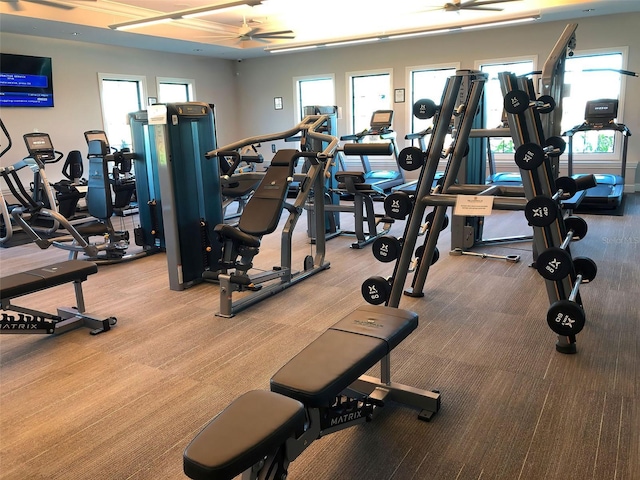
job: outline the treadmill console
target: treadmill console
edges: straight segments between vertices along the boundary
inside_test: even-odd
[[[585,115],[585,122],[593,126],[600,125],[606,125],[614,122],[617,116],[618,110],[618,99],[599,99],[586,102]]]
[[[392,110],[378,110],[373,112],[370,122],[370,132],[374,134],[380,132],[384,132],[390,129],[392,123],[394,111]]]
[[[23,136],[30,157],[43,162],[47,162],[55,159],[55,151],[50,138],[48,134],[44,133],[28,133]]]

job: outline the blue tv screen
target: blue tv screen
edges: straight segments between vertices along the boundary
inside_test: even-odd
[[[54,107],[54,102],[52,75],[52,58],[1,53],[0,58],[0,107]]]

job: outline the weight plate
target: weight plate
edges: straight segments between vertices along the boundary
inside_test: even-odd
[[[426,216],[425,217],[425,223],[429,223],[430,225],[429,230],[430,230],[434,220],[435,216],[435,210],[431,210],[433,211],[428,212]],[[449,217],[445,214],[443,218],[443,222],[442,224],[441,231],[445,230],[448,227],[449,223]]]
[[[548,113],[552,112],[555,108],[556,104],[555,100],[549,95],[542,95],[536,100],[544,105],[538,107],[538,111],[541,113]]]
[[[437,106],[432,100],[428,99],[420,99],[414,103],[413,108],[413,114],[416,118],[421,119],[427,119],[432,118],[435,114],[437,110]]]
[[[372,244],[372,251],[375,258],[379,261],[386,263],[394,261],[399,258],[402,247],[402,242],[393,236],[385,235],[376,238]]]
[[[564,223],[567,231],[573,231],[572,241],[578,241],[582,239],[586,236],[588,229],[588,225],[586,221],[582,218],[577,216],[569,216],[564,219]]]
[[[572,271],[573,266],[571,256],[566,250],[556,247],[551,247],[538,254],[536,261],[536,269],[545,279],[553,281],[558,281],[563,279],[569,275]]]
[[[583,329],[586,321],[584,310],[577,303],[566,300],[559,300],[551,305],[547,314],[547,322],[552,331],[561,336],[568,336],[575,335]]]
[[[558,136],[553,136],[548,138],[545,142],[545,146],[552,147],[553,150],[547,153],[551,157],[558,157],[563,154],[566,148],[566,144],[565,140]]]
[[[531,226],[538,227],[545,227],[550,225],[558,218],[559,208],[556,201],[548,197],[540,195],[535,197],[528,201],[525,207],[525,216]]]
[[[361,290],[362,295],[365,301],[374,305],[379,305],[385,303],[390,296],[391,286],[385,278],[378,276],[374,276],[365,280],[362,285]]]
[[[596,276],[597,272],[597,266],[595,262],[590,258],[586,257],[575,257],[573,260],[574,270],[576,274],[582,274],[582,283],[588,283],[594,280]]]
[[[571,197],[575,194],[577,190],[577,186],[576,182],[573,178],[564,176],[565,177],[560,177],[556,179],[555,184],[556,188],[563,191],[565,195],[562,197]]]
[[[406,218],[413,208],[413,202],[409,195],[406,192],[398,191],[392,193],[385,198],[384,203],[384,208],[386,215],[394,219],[402,220]]]
[[[397,161],[401,168],[407,171],[412,171],[420,169],[424,164],[425,156],[423,152],[419,148],[415,147],[406,147],[400,151]]]
[[[431,261],[431,265],[435,264],[439,259],[440,257],[439,251],[437,247],[435,247],[434,250]]]
[[[543,148],[534,143],[525,143],[518,147],[514,156],[515,161],[519,168],[526,170],[534,170],[544,163],[545,155]]]
[[[508,113],[515,114],[523,113],[529,106],[529,97],[527,93],[523,91],[519,90],[514,90],[507,93],[504,97],[504,108]]]

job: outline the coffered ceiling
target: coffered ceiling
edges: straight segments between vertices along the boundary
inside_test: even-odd
[[[540,22],[580,18],[589,16],[640,11],[640,0],[400,0],[393,2],[386,0],[249,0],[245,2],[230,0],[0,0],[0,30],[7,32],[222,58],[241,59],[267,55],[272,48],[288,46],[295,47],[314,45],[329,49],[336,42],[379,39],[390,42],[395,35],[435,30],[453,33],[463,27],[533,16]],[[142,20],[158,18],[164,22],[121,31],[116,26]],[[182,14],[210,8],[221,10],[193,18],[184,18]],[[236,6],[228,11],[221,8],[228,5]]]

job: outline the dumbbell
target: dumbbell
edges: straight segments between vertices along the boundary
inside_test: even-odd
[[[403,240],[389,235],[384,235],[375,239],[372,245],[372,251],[375,258],[380,261],[386,263],[397,260],[400,256],[402,250]]]
[[[417,147],[406,147],[402,149],[398,155],[397,162],[401,168],[407,171],[412,171],[417,170],[423,166],[425,162],[425,153]]]
[[[392,278],[386,278],[379,276],[372,276],[365,280],[362,285],[361,290],[362,295],[365,301],[374,305],[379,305],[387,302],[391,294],[392,282]]]
[[[401,220],[406,218],[413,208],[413,201],[411,197],[408,193],[401,191],[396,191],[387,196],[384,200],[384,209],[387,216],[391,218]]]
[[[415,117],[419,119],[427,119],[431,118],[435,115],[439,108],[432,100],[428,99],[420,99],[414,103],[412,112]]]
[[[504,108],[508,113],[515,114],[519,114],[525,112],[528,108],[533,107],[537,108],[540,113],[549,113],[553,111],[556,105],[555,99],[548,95],[542,95],[536,101],[531,101],[528,94],[524,91],[520,90],[514,90],[504,95]]]
[[[419,232],[419,236],[424,235],[428,231],[430,231],[432,224],[433,226],[433,221],[435,217],[435,209],[426,214],[425,221],[421,226],[421,228]],[[443,223],[441,229],[441,231],[445,230],[449,224],[449,217],[445,214],[443,219]]]
[[[416,249],[414,258],[410,264],[408,270],[409,272],[413,272],[419,268],[425,248],[423,244]],[[431,260],[431,265],[435,264],[439,260],[440,256],[439,251],[437,247],[435,247]]]
[[[522,144],[517,148],[514,156],[515,162],[519,168],[526,170],[534,170],[543,164],[546,156],[553,157],[560,156],[564,151],[566,147],[566,143],[561,137],[550,137],[545,143],[544,147],[532,142]]]
[[[550,247],[539,254],[536,260],[536,267],[541,276],[548,280],[556,281],[561,280],[568,276],[572,271],[573,267],[573,263],[568,247],[571,241],[578,241],[585,237],[588,229],[586,221],[580,217],[574,216],[569,216],[563,220],[567,229],[567,233],[562,243],[559,247]]]
[[[578,297],[580,285],[591,282],[595,277],[597,273],[597,267],[594,261],[586,257],[577,257],[573,260],[573,264],[576,274],[576,278],[568,299],[554,302],[550,307],[547,314],[547,322],[550,328],[557,334],[563,336],[569,336],[577,334],[583,329],[586,319],[584,310],[580,304],[576,301]]]
[[[559,212],[559,208],[558,201],[563,198],[571,198],[577,191],[587,189],[596,185],[595,177],[592,175],[584,175],[576,179],[569,177],[559,177],[555,182],[557,190],[555,194],[551,197],[540,195],[535,197],[528,201],[525,207],[525,215],[530,225],[537,227],[545,227],[552,224],[558,218]]]

